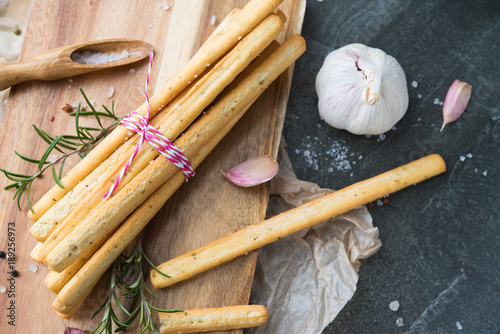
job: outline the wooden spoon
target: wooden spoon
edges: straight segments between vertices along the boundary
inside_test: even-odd
[[[107,68],[129,64],[145,58],[154,49],[151,45],[145,42],[137,40],[121,39],[109,39],[62,47],[46,51],[24,62],[12,63],[0,63],[0,91],[18,83],[30,80],[53,80],[91,72]],[[81,55],[90,55],[96,60],[97,53],[108,54],[108,60],[115,59],[115,61],[105,62],[101,61],[97,64],[82,63]],[[125,49],[126,53],[122,53]]]

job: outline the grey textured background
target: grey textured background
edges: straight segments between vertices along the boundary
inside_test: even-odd
[[[308,0],[303,31],[309,49],[296,64],[284,130],[288,151],[298,177],[334,189],[339,189],[428,154],[439,153],[446,162],[448,170],[445,174],[390,196],[388,205],[376,206],[371,212],[383,245],[377,253],[362,263],[357,292],[338,316],[325,330],[325,334],[340,333],[500,333],[500,196],[498,190],[500,183],[500,138],[499,83],[500,1],[396,1]],[[410,102],[406,115],[385,138],[358,136],[332,128],[319,119],[314,85],[316,75],[328,53],[337,48],[355,42],[382,49],[397,59],[406,72]],[[473,94],[467,110],[458,121],[448,125],[443,132],[439,131],[442,121],[441,106],[433,103],[436,97],[442,102],[454,78],[466,81],[473,87]],[[390,311],[388,304],[397,299],[402,307],[396,312]],[[397,327],[395,323],[398,317],[403,317],[404,327]],[[416,89],[411,84],[413,80],[419,82]],[[460,332],[456,325],[457,320],[463,328]]]

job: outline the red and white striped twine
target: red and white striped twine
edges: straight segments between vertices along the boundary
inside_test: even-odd
[[[140,138],[136,148],[110,189],[103,197],[108,198],[116,189],[120,181],[123,177],[145,141],[146,141],[151,145],[176,166],[182,170],[186,178],[186,181],[195,174],[191,164],[185,155],[171,142],[161,133],[149,124],[149,120],[151,112],[150,102],[147,89],[149,82],[153,55],[152,51],[149,55],[149,63],[145,85],[145,96],[146,98],[148,111],[146,116],[142,116],[135,111],[132,111],[131,113],[120,120],[120,124],[131,130],[140,134]]]

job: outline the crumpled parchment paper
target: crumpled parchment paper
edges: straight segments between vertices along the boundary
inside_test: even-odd
[[[259,252],[250,303],[265,305],[269,313],[268,324],[244,331],[248,334],[283,333],[305,334],[320,333],[333,320],[355,292],[360,264],[360,260],[368,257],[376,252],[381,246],[377,228],[373,226],[371,217],[366,208],[362,206],[342,215],[301,231],[261,248]],[[271,182],[271,196],[268,208],[268,216],[273,216],[333,191],[321,188],[315,184],[297,180],[286,151],[282,146],[279,154],[280,172]]]

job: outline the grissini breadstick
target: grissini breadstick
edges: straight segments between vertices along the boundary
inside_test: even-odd
[[[67,284],[59,293],[52,306],[60,313],[67,313],[74,309],[80,300],[86,297],[85,292],[92,288],[99,280],[105,271],[154,216],[167,200],[184,181],[182,171],[177,171],[176,175],[163,185],[126,219],[123,225],[117,230]],[[277,66],[259,66],[254,72],[259,73],[262,68],[278,72],[273,77],[280,73],[298,57],[304,50],[303,40],[296,37],[291,42],[285,43],[286,48],[276,50],[274,58],[280,60],[274,62]],[[236,116],[201,149],[192,160],[193,166],[198,166],[199,164],[243,115],[248,107],[243,107],[243,103],[235,106],[242,111]],[[234,93],[225,100],[230,102],[234,101]],[[288,61],[281,59],[275,55],[284,56]],[[229,105],[221,105],[222,108],[229,108]],[[254,102],[258,95],[249,102]]]
[[[102,247],[96,249],[94,254],[69,281],[60,290],[52,306],[58,313],[62,314],[75,311],[79,306],[81,301],[85,299],[99,281],[101,277],[130,243],[141,231],[163,206],[166,202],[185,181],[183,173],[179,170],[176,174],[159,188],[140,206],[131,214],[120,228],[106,241]],[[219,133],[199,152],[195,156],[192,160],[193,167],[196,168],[208,155],[236,123],[238,119],[235,119],[230,123]],[[241,113],[244,114],[249,107],[248,106],[243,109]],[[58,273],[51,271],[51,273],[58,274]]]
[[[446,168],[443,160],[438,154],[433,154],[364,181],[359,182],[341,190],[332,193],[271,218],[250,226],[164,263],[157,267],[161,271],[170,276],[170,278],[160,275],[155,271],[150,272],[153,285],[157,288],[166,287],[191,277],[279,239],[323,221],[346,212],[358,206],[375,200],[379,198],[444,172]]]
[[[210,308],[189,310],[185,310],[181,312],[171,313],[159,313],[159,318],[161,326],[160,331],[161,334],[193,333],[201,332],[222,331],[254,327],[262,325],[266,323],[268,319],[268,313],[266,309],[263,305],[238,305],[219,308]]]
[[[245,36],[265,18],[274,11],[283,0],[251,0],[240,12],[235,14],[231,22],[211,39],[209,43],[204,44],[187,64],[163,86],[161,90],[150,99],[153,114],[160,110],[188,86],[193,79],[207,70],[206,63],[212,64],[236,44],[241,36]],[[61,181],[65,188],[55,186],[46,193],[33,207],[33,212],[27,213],[32,220],[36,220],[82,180],[121,145],[129,130],[120,125],[96,147],[90,152],[88,156],[74,167],[68,173]],[[136,110],[140,115],[147,115],[147,105],[143,104]]]
[[[80,269],[87,261],[91,258],[95,251],[99,249],[105,241],[105,238],[99,242],[95,244],[93,248],[88,250],[85,254],[74,263],[63,271],[59,273],[54,271],[50,271],[46,276],[44,280],[46,286],[53,292],[57,294],[64,286]]]
[[[139,139],[139,135],[133,135],[131,139],[122,145],[108,158],[88,175],[68,193],[41,216],[30,229],[31,234],[39,241],[44,242],[52,232],[52,238],[62,237],[59,233],[66,219],[70,219],[69,215],[76,212],[82,215],[88,215],[93,206],[89,201],[89,196],[95,201],[102,201],[102,196],[113,183],[117,175],[134,150]],[[170,102],[164,110],[151,120],[151,125],[155,127],[166,122],[174,122],[176,118],[181,118],[187,110],[178,111],[174,106],[179,105],[191,105],[197,96],[191,93],[190,98],[186,98],[187,94],[196,88],[196,84],[204,77],[204,73],[194,79],[191,85]],[[145,148],[141,150],[127,172],[127,174],[119,185],[118,191],[131,179],[136,175],[152,160],[159,154],[146,143]],[[164,134],[173,141],[188,125],[189,119],[177,124],[177,127]],[[228,18],[226,18],[216,30],[216,32],[226,26],[228,21],[237,14],[239,10],[233,10]],[[221,71],[210,71],[213,75],[220,76]],[[238,49],[245,53],[250,51],[243,47]],[[200,110],[194,110],[195,114],[200,114]],[[209,39],[216,35],[215,31]],[[233,56],[238,57],[236,51]],[[59,231],[55,231],[58,227]]]
[[[179,170],[173,177],[159,188],[124,222],[116,236],[111,237],[101,251],[99,251],[101,244],[99,243],[89,250],[83,257],[60,273],[50,271],[45,278],[45,284],[53,292],[58,293],[63,287],[78,271],[81,268],[94,252],[98,251],[95,255],[87,267],[80,272],[80,277],[85,277],[84,284],[91,285],[98,280],[112,263],[124,250],[128,244],[129,244],[154,216],[172,195],[184,182],[184,176]],[[191,160],[195,169],[215,147],[218,143],[229,131],[239,119],[239,115],[220,132]],[[225,95],[235,87],[237,83],[259,65],[279,46],[279,43],[274,42],[241,73],[242,78],[238,77],[231,85],[226,88],[222,95]],[[246,111],[248,107],[241,111],[242,116]],[[118,241],[118,244],[113,244],[113,240]],[[76,284],[74,289],[79,289]]]
[[[79,225],[68,235],[67,239],[54,248],[47,256],[45,260],[50,269],[59,272],[73,263],[97,241],[106,236],[155,191],[158,187],[169,179],[175,173],[176,168],[173,164],[162,159],[156,159],[114,197],[109,199],[103,207]],[[255,70],[237,86],[242,89],[235,89],[190,127],[185,134],[175,141],[175,145],[189,158],[209,141],[213,136],[224,128],[231,118],[238,114],[237,105],[247,105],[254,101],[269,84],[305,51],[305,43],[303,38],[297,34],[291,37]],[[223,108],[218,108],[217,105],[228,106]]]
[[[178,104],[171,107],[182,111],[179,116],[168,119],[158,126],[158,130],[169,138],[174,139],[184,131],[221,92],[229,84],[247,67],[250,62],[270,44],[283,28],[283,23],[278,16],[271,14],[249,34],[200,81],[196,84]],[[104,199],[103,196],[113,182],[108,183],[103,181],[103,185],[98,186],[84,198],[74,198],[71,203],[63,199],[41,217],[39,221],[32,226],[31,231],[40,230],[39,225],[44,226],[58,224],[38,251],[38,256],[43,259],[82,221],[105,205],[109,199]],[[115,193],[118,193],[160,154],[149,145],[145,144],[130,167]],[[113,159],[115,165],[109,164],[109,172],[101,171],[107,175],[106,179],[112,181],[120,172],[124,163],[128,159],[134,148],[132,147],[128,155],[123,155],[120,150],[116,152],[117,156],[121,154],[126,158],[121,166]],[[55,209],[59,208],[63,203],[68,207],[73,203],[74,210],[66,217],[62,217]],[[82,187],[87,185],[87,177],[83,182]],[[102,170],[101,165],[97,170]]]

